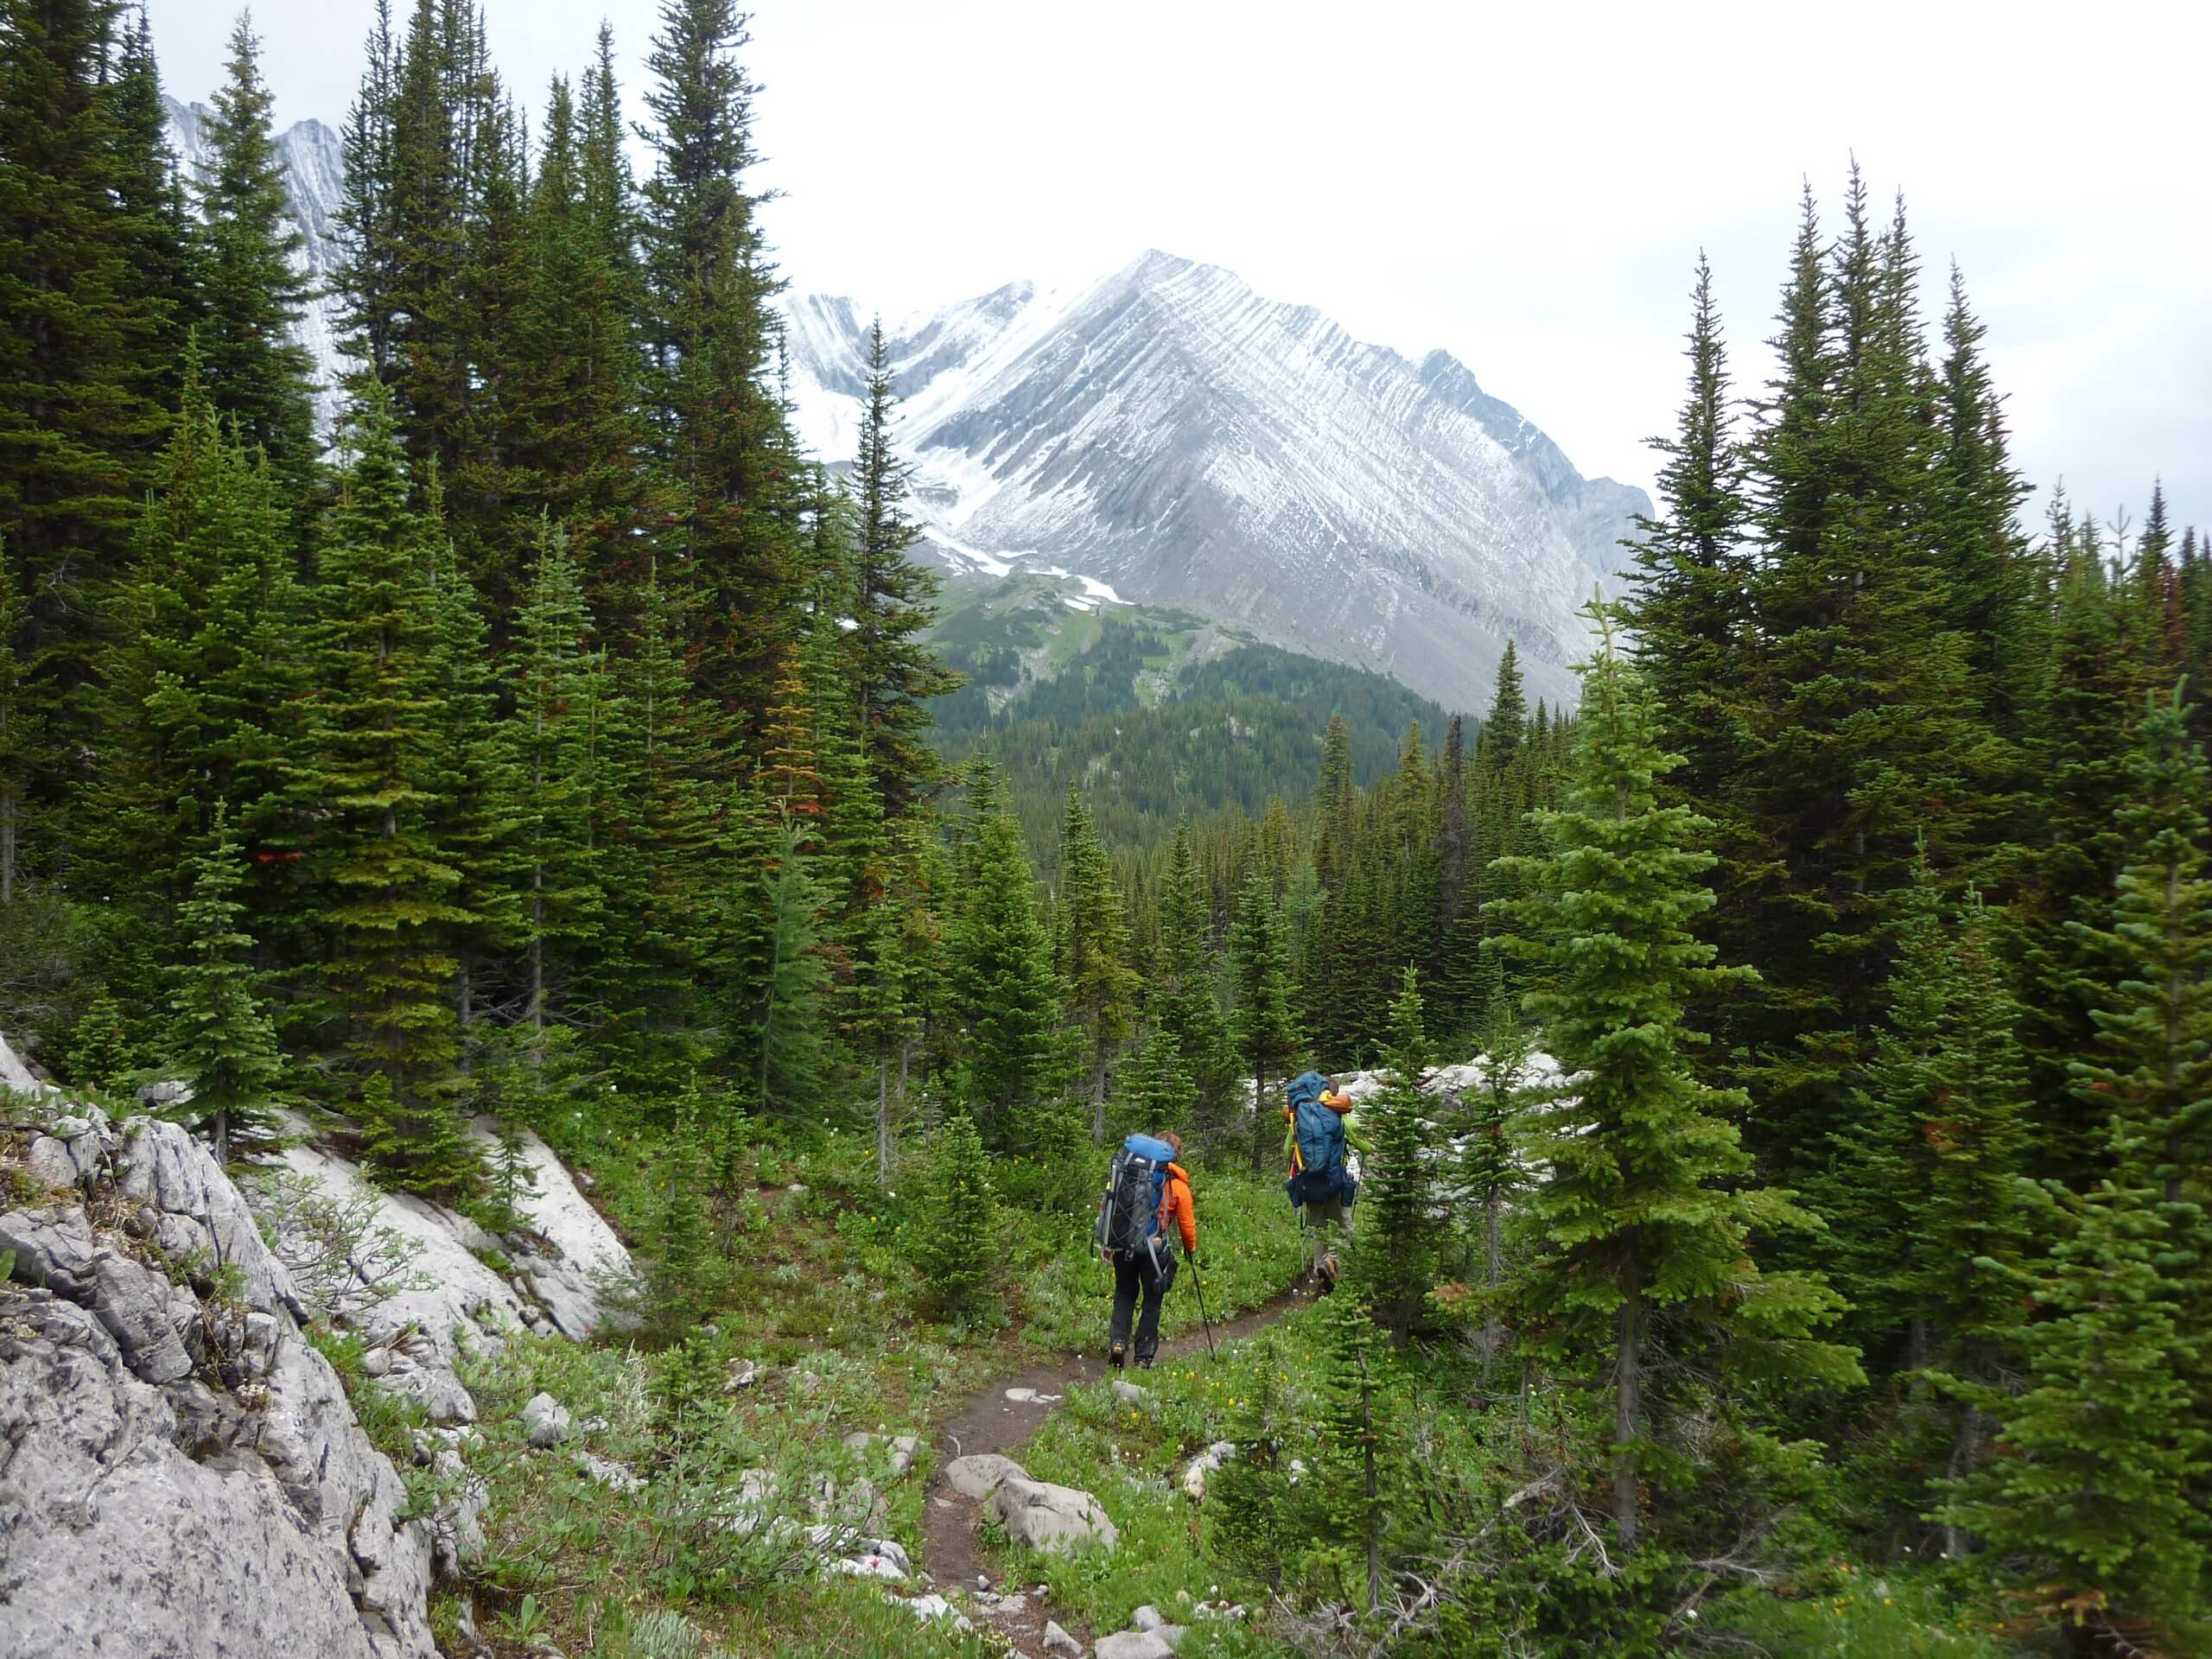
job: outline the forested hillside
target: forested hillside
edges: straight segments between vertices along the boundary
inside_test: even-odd
[[[1030,1358],[1099,1347],[1107,1281],[1088,1244],[1109,1146],[1131,1129],[1176,1129],[1196,1178],[1204,1287],[1272,1315],[1306,1248],[1281,1195],[1287,1077],[1362,1067],[1356,1217],[1334,1296],[1129,1396],[1085,1382],[1033,1444],[1127,1539],[1073,1557],[990,1529],[962,1546],[1084,1630],[1117,1630],[1142,1599],[1193,1604],[1185,1655],[2167,1654],[2212,1649],[2212,550],[2152,492],[2140,524],[2094,524],[2059,494],[2036,531],[1964,279],[1930,285],[1902,207],[1883,218],[1855,170],[1827,217],[1808,191],[1780,292],[1770,383],[1732,381],[1708,271],[1695,273],[1684,397],[1625,606],[1596,604],[1579,709],[1532,706],[1508,650],[1484,709],[1452,714],[1383,681],[1145,611],[942,607],[910,512],[880,329],[849,478],[803,459],[779,390],[775,258],[760,232],[752,61],[731,0],[662,0],[643,89],[625,92],[607,32],[538,103],[501,80],[473,7],[429,0],[379,16],[346,130],[344,417],[320,434],[253,33],[240,22],[200,180],[178,181],[144,17],[108,0],[0,2],[0,1029],[70,1091],[120,1103],[142,1084],[233,1166],[306,1135],[505,1235],[517,1220],[519,1128],[570,1158],[646,1270],[626,1336],[586,1352],[514,1332],[480,1364],[492,1548],[442,1587],[431,1621],[449,1654],[982,1651],[999,1601],[897,1611],[757,1509],[762,1483],[854,1478],[823,1461]],[[630,1485],[530,1459],[519,1402],[556,1386],[620,1446]],[[866,1520],[922,1548],[920,1483]]]

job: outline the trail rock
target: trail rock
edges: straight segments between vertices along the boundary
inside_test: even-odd
[[[1005,1390],[1005,1398],[1011,1402],[1027,1405],[1047,1406],[1057,1403],[1064,1397],[1059,1395],[1045,1393],[1033,1388],[1017,1387]]]
[[[989,1496],[1007,1480],[1027,1481],[1027,1470],[1012,1459],[997,1453],[978,1453],[956,1458],[944,1467],[946,1481],[963,1496],[980,1501]]]
[[[1129,1622],[1129,1629],[1140,1632],[1150,1632],[1159,1629],[1167,1622],[1155,1606],[1146,1605],[1135,1609]]]
[[[549,1449],[564,1443],[569,1437],[571,1421],[569,1411],[548,1394],[541,1393],[531,1398],[523,1409],[522,1419],[528,1431],[529,1443],[535,1448]]]
[[[1082,1659],[1082,1645],[1055,1621],[1047,1620],[1039,1643],[1046,1653],[1058,1656],[1062,1659]]]
[[[1110,1550],[1118,1543],[1118,1531],[1090,1493],[1048,1483],[1009,1478],[1000,1485],[992,1500],[994,1510],[1014,1542],[1029,1548],[1063,1552],[1094,1543]]]
[[[1172,1659],[1176,1649],[1160,1631],[1142,1632],[1132,1630],[1116,1633],[1100,1638],[1093,1647],[1094,1659]]]
[[[1111,1385],[1113,1394],[1117,1400],[1130,1406],[1149,1409],[1154,1398],[1151,1391],[1127,1380],[1116,1379]]]

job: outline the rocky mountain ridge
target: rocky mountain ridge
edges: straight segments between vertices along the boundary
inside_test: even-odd
[[[1090,607],[1127,600],[1192,610],[1274,645],[1383,672],[1451,708],[1480,713],[1506,639],[1517,640],[1530,695],[1572,701],[1586,634],[1575,613],[1596,588],[1617,585],[1622,537],[1650,504],[1642,490],[1580,474],[1550,439],[1440,350],[1416,362],[1352,336],[1315,308],[1268,301],[1224,269],[1153,250],[1092,285],[1062,292],[1021,281],[891,326],[889,346],[904,404],[899,446],[912,460],[931,552],[954,573],[989,579],[1014,569],[1071,576]],[[790,393],[801,442],[833,466],[854,454],[870,316],[852,298],[795,292],[784,298]],[[279,137],[301,270],[326,284],[342,259],[335,228],[343,182],[343,144],[334,129],[310,119]],[[321,372],[325,424],[334,415],[340,365],[336,300],[325,291],[301,324]],[[207,166],[204,107],[168,101],[168,137],[188,176]]]

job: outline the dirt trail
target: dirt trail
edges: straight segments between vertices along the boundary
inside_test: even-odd
[[[1018,1459],[1018,1448],[1036,1432],[1071,1385],[1098,1381],[1108,1374],[1103,1356],[1071,1356],[1038,1362],[1002,1376],[963,1399],[931,1431],[938,1470],[925,1498],[920,1565],[942,1592],[975,1592],[985,1569],[979,1534],[979,1503],[953,1491],[942,1476],[943,1465],[958,1456],[996,1452]],[[1260,1306],[1211,1327],[1217,1346],[1254,1334],[1311,1299],[1309,1292],[1295,1286]],[[1042,1630],[1051,1611],[1029,1602],[1019,1609],[985,1614],[1023,1656],[1039,1656]],[[1201,1328],[1160,1344],[1161,1361],[1205,1353],[1207,1337]],[[1008,1392],[1027,1389],[1039,1398],[1028,1403],[1007,1399]],[[1089,1652],[1085,1632],[1070,1628]],[[1142,1381],[1141,1372],[1131,1371],[1131,1380]]]

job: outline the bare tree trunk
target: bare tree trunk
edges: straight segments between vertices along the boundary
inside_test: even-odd
[[[1263,1062],[1255,1065],[1255,1093],[1252,1111],[1252,1168],[1255,1174],[1264,1173],[1266,1136],[1264,1114],[1265,1089],[1264,1084],[1265,1067]]]
[[[1641,1391],[1645,1313],[1639,1280],[1636,1243],[1632,1236],[1627,1242],[1620,1279],[1625,1299],[1617,1313],[1618,1351],[1616,1389],[1615,1458],[1612,1481],[1612,1508],[1619,1544],[1624,1554],[1635,1549],[1638,1516],[1638,1481],[1634,1445],[1642,1427]]]
[[[0,792],[0,905],[12,905],[16,858],[16,803],[13,791]]]
[[[1106,1118],[1105,1088],[1107,1068],[1105,1053],[1103,1046],[1094,1050],[1090,1090],[1092,1103],[1092,1131],[1094,1146],[1103,1146],[1105,1139]]]
[[[887,1183],[890,1178],[892,1164],[892,1120],[888,1083],[889,1069],[887,1059],[880,1059],[878,1068],[879,1095],[877,1110],[877,1160],[880,1182]]]
[[[1485,1290],[1494,1298],[1502,1276],[1502,1203],[1494,1193],[1486,1205],[1485,1230],[1486,1239]],[[1503,1331],[1494,1308],[1484,1326],[1481,1384],[1487,1395],[1494,1361],[1502,1344]]]

